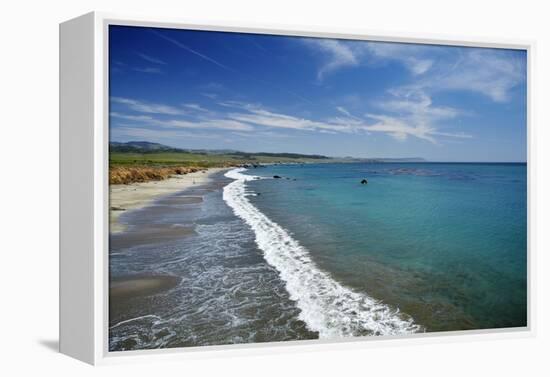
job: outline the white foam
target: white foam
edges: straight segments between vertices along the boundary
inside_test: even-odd
[[[265,260],[278,270],[291,299],[295,301],[301,312],[299,316],[310,330],[319,332],[320,338],[329,338],[366,335],[392,335],[413,333],[420,330],[420,326],[416,325],[413,320],[399,314],[399,312],[363,293],[357,292],[340,284],[324,271],[318,268],[311,258],[308,251],[290,236],[288,232],[261,212],[248,200],[245,182],[259,178],[241,173],[247,169],[239,168],[227,172],[225,176],[236,180],[224,187],[223,198],[237,216],[243,219],[255,233],[257,246],[263,251]]]
[[[149,319],[151,318],[157,321],[160,321],[161,319],[160,317],[156,315],[148,314],[149,315],[145,315],[125,320],[119,322],[109,327],[109,331],[120,326],[126,324],[133,322],[138,321],[145,319]]]

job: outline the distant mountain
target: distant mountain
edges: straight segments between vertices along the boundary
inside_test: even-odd
[[[186,149],[176,148],[157,143],[142,141],[132,141],[124,143],[118,142],[110,142],[110,152],[133,153],[144,153],[167,152],[183,152],[199,154],[214,155],[229,155],[244,158],[250,158],[253,156],[259,156],[281,158],[298,158],[321,159],[329,159],[330,157],[319,155],[312,155],[292,153],[245,152],[227,149],[214,150],[196,149]]]
[[[140,153],[161,152],[183,152],[184,150],[177,148],[167,146],[159,143],[155,143],[144,141],[131,141],[126,143],[118,142],[110,142],[109,148],[111,152],[136,152]]]
[[[245,159],[250,159],[259,157],[282,158],[298,159],[302,158],[322,160],[336,160],[366,162],[425,162],[426,160],[420,157],[406,158],[360,158],[346,157],[342,159],[315,154],[309,154],[289,153],[283,152],[279,153],[257,152],[245,152],[227,149],[212,150],[200,149],[184,149],[172,147],[163,144],[144,141],[131,141],[129,142],[110,142],[110,151],[122,153],[154,153],[161,152],[190,153],[208,155],[227,155]]]

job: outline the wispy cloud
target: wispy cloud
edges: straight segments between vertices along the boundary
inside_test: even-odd
[[[330,130],[344,132],[350,132],[352,128],[346,125],[334,124],[326,122],[307,119],[285,114],[272,112],[261,108],[247,108],[248,113],[231,113],[227,116],[232,119],[244,122],[267,127],[292,129],[309,131],[322,130]]]
[[[121,104],[126,106],[130,109],[137,112],[144,113],[157,114],[174,115],[178,115],[185,114],[184,110],[171,106],[162,104],[158,104],[150,103],[133,99],[126,98],[120,97],[111,97],[111,101],[114,103]]]
[[[207,112],[209,110],[207,110],[198,104],[192,103],[186,103],[182,105],[191,110],[199,111],[203,112]]]
[[[462,114],[461,112],[453,108],[442,106],[434,106],[430,97],[424,93],[417,93],[415,97],[402,98],[394,94],[386,101],[378,103],[377,107],[384,113],[367,113],[364,118],[354,115],[344,107],[337,105],[336,110],[342,115],[319,120],[308,119],[265,109],[261,105],[229,101],[220,103],[220,105],[241,110],[228,113],[227,117],[237,121],[263,127],[325,133],[354,133],[368,135],[372,132],[384,133],[397,140],[402,141],[412,137],[424,140],[437,145],[440,138],[471,138],[472,136],[463,132],[452,132],[441,126],[440,121],[450,120]]]
[[[311,39],[309,38],[304,40],[307,45],[318,50],[327,56],[324,63],[319,69],[316,77],[321,81],[328,74],[342,68],[357,66],[359,63],[359,58],[357,52],[352,49],[350,45],[344,43],[337,40],[327,39]]]
[[[417,118],[427,119],[427,118],[436,120],[448,118],[453,118],[460,114],[460,111],[454,108],[445,106],[433,106],[432,98],[424,92],[419,90],[414,92],[409,92],[405,94],[390,91],[389,94],[391,95],[390,99],[376,103],[377,106],[382,109],[390,112],[399,113],[407,113],[412,114]]]
[[[317,72],[318,79],[322,80],[329,74],[345,68],[351,68],[366,64],[377,64],[387,62],[397,62],[407,69],[411,74],[411,79],[409,83],[403,85],[402,89],[415,91],[420,90],[429,92],[434,91],[468,91],[481,94],[496,102],[505,102],[509,100],[511,91],[526,79],[526,68],[523,59],[517,58],[517,52],[497,49],[454,48],[413,44],[378,42],[346,41],[323,39],[305,39],[306,44],[323,55],[324,59]]]
[[[214,93],[201,93],[201,95],[208,98],[213,100],[218,98],[218,94]]]
[[[423,48],[416,45],[396,43],[378,42],[348,41],[343,41],[331,39],[304,39],[305,43],[325,56],[325,60],[318,70],[317,76],[319,80],[323,80],[328,74],[347,67],[354,67],[374,61],[395,61],[400,63],[406,67],[413,75],[421,75],[427,72],[433,65],[433,60],[424,56],[426,51]]]
[[[236,72],[234,69],[208,56],[200,52],[193,49],[179,41],[173,38],[169,37],[162,33],[154,31],[151,31],[152,33],[182,49],[183,49],[211,63],[216,65],[221,68],[222,68],[231,72]]]
[[[429,72],[412,80],[408,83],[389,91],[401,95],[408,95],[423,92],[432,94],[444,91],[465,91],[480,94],[498,103],[510,101],[512,90],[524,82],[526,75],[524,60],[517,57],[517,53],[506,50],[490,49],[457,49],[448,51],[448,53],[431,66]]]
[[[338,106],[337,105],[336,110],[345,116],[349,119],[350,118],[355,120],[358,121],[361,119],[356,116],[351,114],[347,109],[342,106]]]
[[[168,105],[144,103],[138,100],[115,97],[115,101],[124,105],[138,114],[110,113],[113,118],[138,122],[145,127],[158,127],[166,129],[176,129],[199,130],[215,129],[235,132],[243,134],[263,132],[270,132],[268,129],[326,133],[354,133],[368,135],[372,132],[384,133],[397,140],[403,141],[413,137],[437,144],[439,138],[468,138],[472,136],[461,132],[452,132],[440,126],[439,122],[457,117],[461,113],[453,108],[433,105],[430,97],[421,91],[414,95],[390,94],[390,98],[375,104],[381,113],[369,112],[363,117],[354,115],[344,107],[338,105],[335,110],[339,115],[322,119],[311,119],[269,109],[257,104],[235,101],[218,102],[217,105],[228,109],[223,111],[213,110],[194,103],[181,104],[189,111],[185,112]]]
[[[233,73],[238,74],[245,77],[250,80],[253,80],[263,85],[265,85],[279,91],[284,92],[299,99],[300,100],[309,104],[312,103],[307,98],[274,82],[266,81],[265,79],[251,75],[244,71],[240,71],[233,68],[211,57],[196,50],[173,38],[169,37],[164,34],[155,31],[151,31],[152,33],[165,40],[170,42],[176,46],[189,52],[223,69]]]
[[[143,73],[156,74],[160,74],[162,73],[161,69],[154,67],[137,67],[132,69],[134,70],[134,71]]]
[[[471,135],[461,132],[457,133],[441,131],[440,121],[456,118],[461,112],[454,108],[442,106],[434,106],[430,97],[425,93],[421,91],[416,92],[405,95],[398,93],[390,93],[391,98],[385,101],[378,103],[377,107],[384,111],[382,114],[369,113],[365,117],[375,120],[376,123],[366,126],[365,129],[372,132],[382,132],[388,134],[397,140],[404,141],[410,136],[425,140],[437,144],[437,137],[454,138],[471,138]]]
[[[160,59],[147,55],[143,53],[138,53],[138,57],[139,56],[146,61],[147,61],[150,63],[162,65],[164,65],[168,64]]]
[[[265,137],[266,138],[277,138],[277,139],[281,138],[285,139],[287,138],[291,138],[292,136],[288,134],[280,132],[268,131],[257,131],[252,133],[250,132],[232,132],[232,134],[237,136],[249,138]]]
[[[116,127],[111,129],[111,136],[113,139],[124,140],[146,140],[166,143],[168,141],[172,142],[176,140],[180,140],[184,141],[190,138],[205,139],[216,139],[220,138],[220,135],[210,132],[204,133],[190,132],[181,130],[159,129],[158,128],[154,129],[146,128],[135,125],[129,125],[121,124]]]
[[[509,100],[511,90],[524,81],[526,76],[526,68],[522,59],[518,59],[511,55],[509,51],[485,49],[470,49],[451,65],[442,68],[441,72],[425,81],[420,81],[419,85],[429,89],[438,90],[461,90],[479,93],[497,102],[505,102]]]
[[[426,53],[426,47],[412,44],[393,43],[381,42],[367,42],[362,46],[376,58],[391,60],[399,62],[405,66],[413,75],[420,75],[426,73],[431,68],[435,61],[423,55]]]
[[[382,132],[388,134],[397,140],[404,141],[410,136],[412,136],[429,141],[436,144],[435,138],[430,134],[434,131],[425,125],[419,125],[413,126],[408,124],[403,120],[398,118],[385,115],[367,114],[368,117],[378,121],[374,124],[366,127],[369,131],[376,132]]]
[[[240,131],[252,131],[254,128],[250,125],[223,116],[213,111],[208,110],[197,104],[188,103],[181,106],[187,110],[164,104],[154,104],[135,99],[116,97],[110,98],[114,103],[124,105],[127,109],[139,114],[128,114],[115,111],[110,113],[111,117],[118,119],[136,121],[145,126],[157,126],[167,128],[208,129],[214,129]]]
[[[218,119],[215,118],[211,119],[207,119],[181,120],[177,119],[167,120],[155,120],[150,123],[165,127],[179,128],[198,129],[215,129],[239,131],[251,131],[255,129],[252,126],[235,120],[227,119]]]
[[[153,119],[154,118],[148,115],[134,115],[124,114],[116,112],[111,112],[110,115],[111,117],[120,119],[136,121],[149,121]]]

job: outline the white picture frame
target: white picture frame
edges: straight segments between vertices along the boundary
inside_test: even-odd
[[[339,29],[329,30],[305,26],[236,24],[232,23],[209,24],[198,22],[93,12],[60,24],[60,352],[91,364],[101,364],[158,359],[202,358],[223,355],[244,355],[277,352],[294,352],[298,346],[301,350],[343,349],[389,345],[419,344],[429,342],[470,341],[480,339],[495,339],[535,336],[534,302],[534,253],[532,239],[533,220],[532,197],[533,154],[532,109],[533,57],[535,46],[534,41],[502,40],[425,35],[413,33],[386,33]],[[528,326],[520,328],[444,332],[395,337],[368,337],[326,341],[321,340],[218,346],[115,352],[108,352],[108,179],[108,25],[126,25],[169,28],[349,39],[462,46],[523,49],[527,51],[528,217]]]

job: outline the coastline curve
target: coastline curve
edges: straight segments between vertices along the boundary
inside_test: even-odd
[[[266,261],[278,271],[292,299],[300,310],[299,319],[305,322],[310,330],[318,332],[320,338],[329,338],[377,335],[402,335],[422,331],[421,326],[417,325],[412,318],[367,295],[344,286],[335,280],[326,272],[317,267],[307,250],[282,227],[270,219],[253,205],[246,197],[251,193],[247,191],[246,182],[260,177],[243,174],[246,168],[235,168],[224,175],[235,180],[223,188],[223,198],[236,215],[247,223],[255,233],[255,242],[262,252]]]

